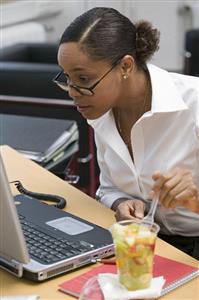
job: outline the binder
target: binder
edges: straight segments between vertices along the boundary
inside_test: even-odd
[[[78,151],[78,142],[79,134],[77,125],[75,121],[67,120],[61,120],[28,116],[10,115],[2,114],[0,117],[0,144],[4,144],[9,145],[26,156],[28,158],[33,160],[50,170],[52,168],[58,163],[65,160]]]

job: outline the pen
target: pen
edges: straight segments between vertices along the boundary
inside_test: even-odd
[[[114,265],[116,264],[116,260],[114,259],[102,259],[104,258],[101,259],[99,258],[91,261],[95,263],[98,262],[106,264],[113,264],[111,265],[115,264]]]

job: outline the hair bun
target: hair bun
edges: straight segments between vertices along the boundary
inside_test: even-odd
[[[159,48],[159,43],[160,35],[159,31],[155,28],[153,28],[150,22],[146,21],[140,21],[135,24],[136,30],[136,55],[138,60],[141,64],[145,64]]]

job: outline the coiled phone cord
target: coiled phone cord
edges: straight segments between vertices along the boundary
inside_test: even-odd
[[[52,202],[54,202],[57,204],[52,205],[57,208],[62,209],[66,206],[67,202],[63,197],[55,195],[49,194],[39,193],[30,191],[24,188],[24,187],[20,181],[16,180],[9,183],[14,183],[16,187],[21,194],[25,194],[25,195],[29,196],[38,200],[44,200]]]

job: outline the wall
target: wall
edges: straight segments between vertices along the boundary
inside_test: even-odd
[[[130,18],[133,22],[140,19],[145,19],[151,21],[153,25],[159,29],[161,33],[160,48],[156,55],[153,58],[152,62],[165,69],[180,72],[183,70],[184,62],[184,44],[185,32],[190,29],[195,27],[199,27],[199,0],[191,1],[156,0],[152,1],[151,0],[139,1],[117,0],[113,1],[107,0],[84,0],[80,1],[64,1],[62,13],[59,18],[59,25],[57,25],[57,31],[61,33],[70,22],[77,16],[86,10],[96,6],[109,6],[117,9]]]
[[[197,19],[199,23],[199,1],[188,1],[158,0],[150,1],[152,0],[138,1],[98,1],[87,0],[87,9],[96,6],[109,6],[109,5],[118,9],[127,16],[134,22],[140,19],[145,19],[150,21],[153,25],[159,29],[161,34],[160,39],[160,48],[153,58],[152,62],[168,70],[182,72],[184,61],[184,42],[185,32],[189,29],[197,26],[196,21]],[[194,12],[194,19],[192,13],[192,12]],[[189,8],[186,11],[185,7]],[[198,5],[198,11],[196,8]]]
[[[152,22],[154,26],[158,28],[161,32],[160,49],[154,57],[152,62],[160,66],[169,70],[180,71],[183,69],[184,57],[184,39],[185,33],[189,28],[199,27],[199,0],[192,1],[154,0],[153,1],[147,0],[135,1],[121,0],[110,1],[100,0],[59,0],[55,1],[41,0],[33,1],[31,0],[23,1],[17,0],[18,8],[15,7],[12,13],[11,8],[2,14],[3,24],[11,22],[16,19],[18,23],[20,18],[23,22],[25,17],[30,19],[32,18],[43,25],[44,25],[47,35],[47,39],[50,41],[58,41],[62,33],[66,27],[73,19],[86,10],[95,6],[109,6],[117,9],[129,17],[133,22],[140,19],[146,19]],[[10,7],[15,5],[10,3]]]

